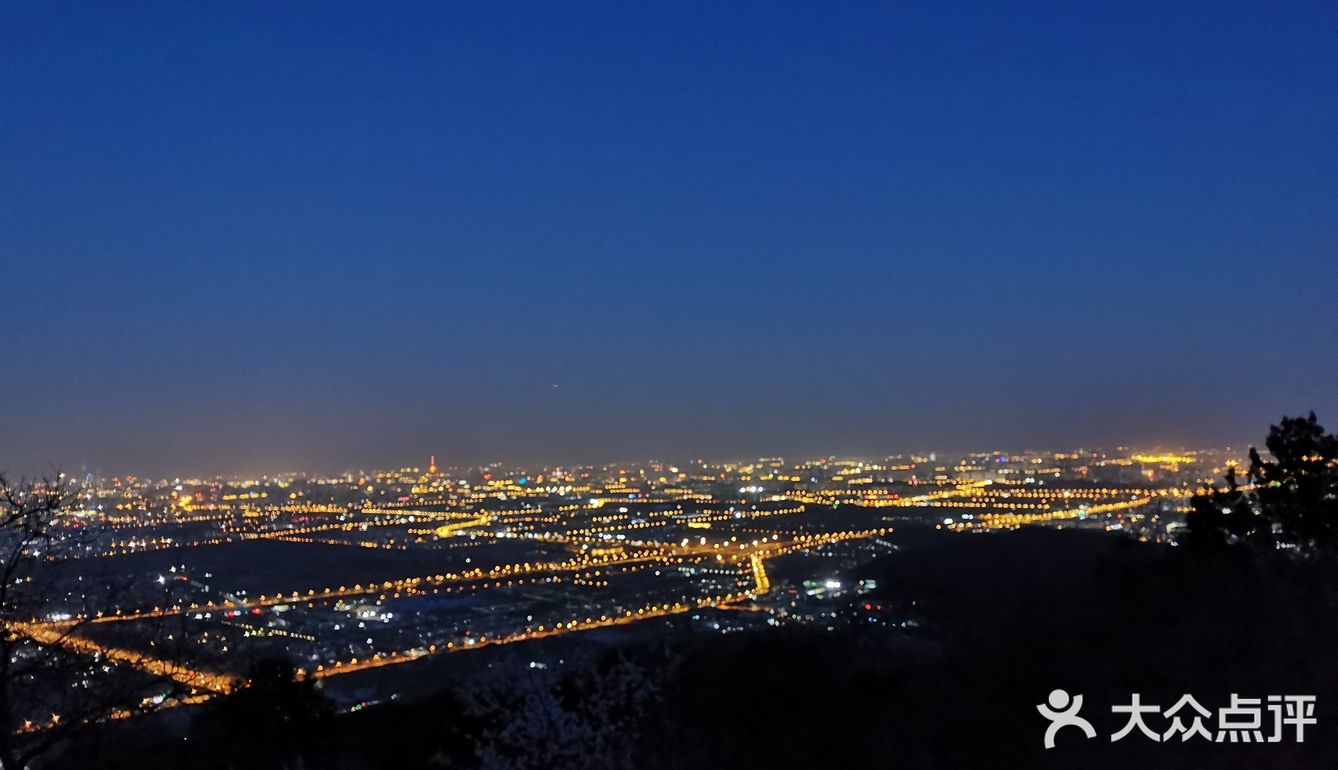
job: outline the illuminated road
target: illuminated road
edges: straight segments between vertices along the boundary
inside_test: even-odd
[[[1135,456],[1129,461],[1159,466],[1106,487],[1087,480],[1085,465],[1078,483],[1068,488],[1026,478],[1035,465],[1020,466],[1016,479],[989,467],[928,467],[908,481],[891,482],[890,471],[912,474],[923,460],[898,468],[821,461],[822,474],[767,463],[691,471],[670,466],[636,471],[579,469],[498,479],[489,468],[465,478],[409,469],[373,477],[352,476],[315,482],[266,479],[229,486],[215,481],[138,485],[118,481],[79,514],[87,527],[103,526],[109,541],[78,554],[85,560],[209,546],[197,559],[167,557],[196,578],[160,607],[147,591],[87,617],[55,614],[9,625],[8,632],[178,682],[204,698],[237,687],[237,677],[176,664],[135,626],[87,632],[81,624],[128,623],[186,615],[210,622],[202,644],[221,655],[238,655],[235,639],[260,636],[259,649],[289,649],[308,662],[302,676],[327,678],[451,654],[710,610],[768,612],[753,600],[770,595],[776,558],[805,551],[835,556],[871,552],[883,546],[828,550],[827,546],[885,536],[893,530],[869,525],[898,520],[921,520],[954,532],[1004,530],[1106,516],[1112,525],[1138,518],[1140,507],[1184,494],[1188,480],[1177,479],[1177,489],[1123,482],[1182,467],[1190,458],[1157,454]],[[313,548],[264,547],[264,551],[304,559],[300,571],[272,569],[234,579],[252,565],[235,544],[262,540],[307,544]],[[163,559],[128,559],[120,569],[150,580]],[[413,558],[349,553],[348,548],[414,552]],[[271,589],[306,580],[331,583],[270,593]],[[381,579],[386,574],[429,570],[433,573]],[[112,645],[136,646],[142,640],[148,654]],[[436,600],[399,603],[394,600],[438,596]],[[463,596],[489,611],[475,614]],[[240,658],[219,661],[237,671]]]
[[[177,663],[157,658],[141,652],[100,644],[51,624],[11,622],[6,624],[8,630],[46,646],[56,645],[83,655],[100,655],[118,664],[125,664],[155,676],[169,679],[196,689],[214,693],[231,691],[238,682],[232,677],[193,669]]]
[[[589,568],[598,564],[625,564],[632,562],[672,563],[690,557],[710,556],[733,563],[746,556],[754,583],[750,591],[732,593],[685,602],[658,603],[612,615],[575,619],[550,626],[528,627],[514,633],[473,638],[460,643],[450,642],[443,647],[433,646],[320,665],[304,675],[325,678],[373,668],[406,663],[444,652],[449,653],[528,641],[666,617],[706,608],[726,608],[770,592],[770,582],[764,561],[770,557],[843,541],[888,535],[891,528],[874,529],[794,536],[784,541],[737,543],[738,553],[723,547],[734,543],[715,543],[673,548],[669,553],[626,555],[612,554],[602,560],[586,560],[576,563],[510,565],[479,574],[510,576],[541,571],[565,571]],[[9,629],[44,644],[55,644],[85,655],[101,654],[106,658],[208,693],[228,692],[240,683],[234,677],[194,669],[133,651],[104,645],[71,632],[75,620],[62,623],[10,623]],[[424,583],[443,582],[450,577],[445,575],[403,579],[365,587],[263,597],[255,602],[153,610],[140,613],[94,618],[89,622],[106,622],[161,617],[183,612],[238,611],[300,601],[305,603],[365,594],[379,590],[412,591]]]

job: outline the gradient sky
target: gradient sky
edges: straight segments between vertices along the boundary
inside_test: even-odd
[[[418,461],[593,461],[658,457],[1236,442],[1258,440],[1279,416],[1311,409],[1338,425],[1338,5],[1214,0],[1201,3],[494,3],[5,3],[0,9],[0,337],[0,467],[175,474],[387,466]]]

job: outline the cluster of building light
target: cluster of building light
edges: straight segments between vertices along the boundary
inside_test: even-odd
[[[496,465],[469,479],[454,478],[431,463],[426,473],[416,468],[316,482],[290,477],[239,482],[119,482],[97,494],[107,505],[88,506],[86,518],[116,536],[84,557],[112,558],[151,551],[227,546],[258,540],[396,551],[482,547],[511,539],[547,544],[539,559],[387,580],[225,598],[140,608],[111,607],[93,614],[10,624],[11,632],[163,676],[205,693],[225,691],[237,683],[231,676],[185,668],[135,651],[107,645],[77,633],[79,623],[125,623],[186,614],[240,626],[243,634],[316,642],[317,635],[247,622],[269,610],[322,607],[373,596],[377,602],[444,593],[463,594],[529,585],[566,585],[575,590],[610,589],[612,575],[709,564],[726,576],[710,596],[648,602],[644,606],[428,645],[315,664],[307,675],[322,677],[417,660],[433,655],[624,624],[704,608],[741,609],[773,590],[766,562],[776,556],[889,535],[890,527],[810,531],[814,506],[853,504],[861,507],[963,510],[938,525],[953,532],[1008,529],[1132,511],[1161,498],[1184,498],[1187,487],[1092,486],[1066,487],[1052,482],[1052,475],[1072,472],[1084,477],[1092,467],[1147,465],[1178,469],[1200,461],[1194,454],[1141,454],[1113,457],[1084,453],[1008,457],[990,453],[940,465],[933,455],[870,462],[827,459],[790,465],[776,457],[743,464],[694,462],[684,469],[654,464],[640,468],[508,470]],[[154,529],[199,524],[186,535]],[[992,462],[1029,475],[995,473]],[[787,517],[810,517],[789,527]]]

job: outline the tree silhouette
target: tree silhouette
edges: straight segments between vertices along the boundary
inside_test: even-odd
[[[0,768],[22,768],[88,734],[91,726],[110,717],[151,711],[192,690],[166,676],[148,674],[131,650],[110,661],[82,636],[96,608],[114,600],[123,587],[82,574],[75,579],[57,570],[64,561],[77,557],[99,536],[78,513],[79,486],[59,474],[45,479],[11,482],[0,474]],[[184,658],[190,633],[182,628],[161,625],[140,637],[162,671]]]
[[[208,750],[209,756],[200,758],[201,767],[254,768],[283,768],[310,767],[330,745],[334,707],[311,680],[299,678],[293,666],[284,660],[270,658],[257,661],[248,668],[246,684],[229,694],[215,698],[203,706],[192,722],[192,739]]]
[[[1241,543],[1306,552],[1331,549],[1338,544],[1338,438],[1326,432],[1312,411],[1308,417],[1284,417],[1280,424],[1272,426],[1265,444],[1273,460],[1266,460],[1252,446],[1246,486],[1240,485],[1234,467],[1228,470],[1225,488],[1208,488],[1192,499],[1192,508],[1186,519],[1187,532],[1181,541],[1193,547],[1212,548]]]
[[[660,683],[675,662],[664,650],[656,649],[634,658],[616,650],[579,664],[569,663],[565,672],[554,667],[495,670],[492,681],[483,680],[465,694],[471,714],[479,726],[476,749],[480,767],[486,770],[525,770],[532,767],[550,770],[583,770],[587,768],[638,768],[645,764],[635,753],[634,740],[658,694]]]

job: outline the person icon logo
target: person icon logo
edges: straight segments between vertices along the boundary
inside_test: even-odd
[[[1071,726],[1079,728],[1088,739],[1095,737],[1096,731],[1089,721],[1077,715],[1082,705],[1083,695],[1071,695],[1063,689],[1055,689],[1048,696],[1048,704],[1040,704],[1036,706],[1039,713],[1051,722],[1044,735],[1044,745],[1046,749],[1054,748],[1055,735],[1062,727]]]

